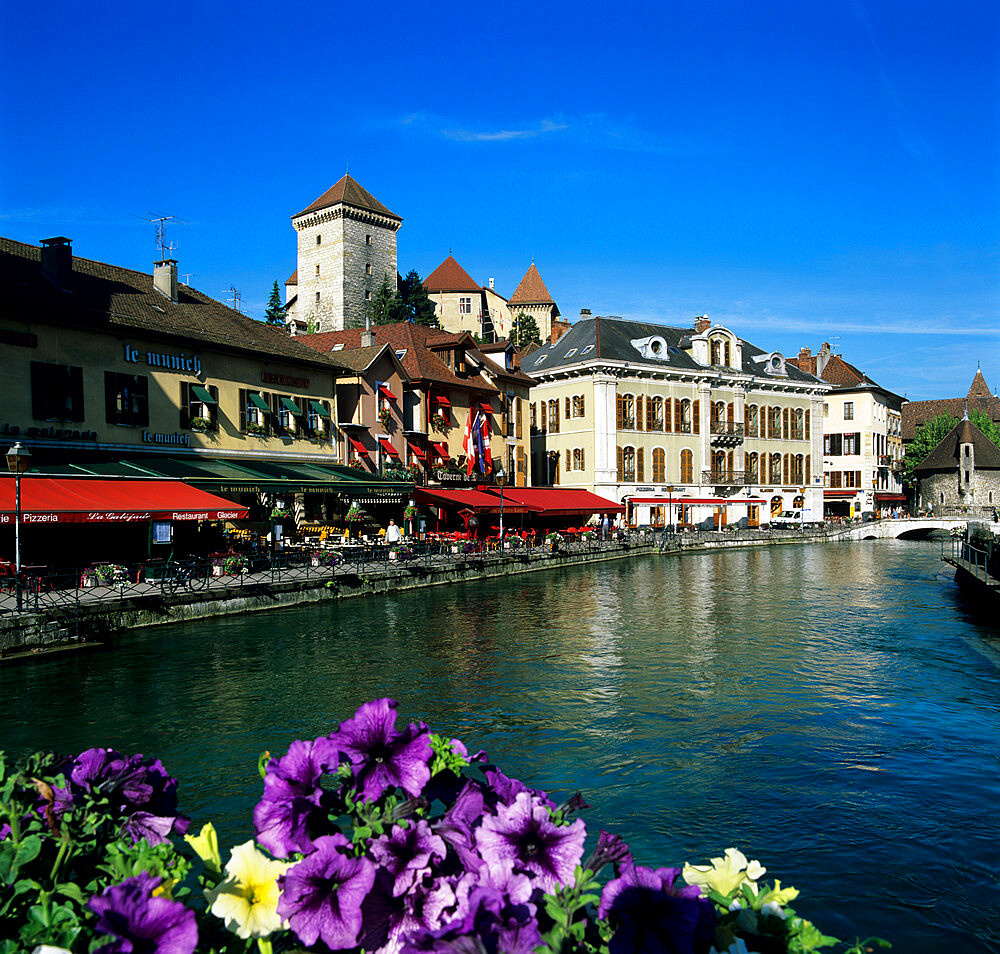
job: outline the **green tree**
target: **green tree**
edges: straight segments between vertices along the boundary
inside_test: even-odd
[[[428,295],[421,278],[416,270],[411,269],[403,279],[400,286],[399,293],[406,315],[405,320],[411,321],[422,326],[437,328],[438,322],[435,312],[435,306]]]
[[[976,409],[969,413],[969,420],[984,433],[991,442],[1000,447],[1000,425],[992,421],[988,414],[981,410]]]
[[[541,344],[540,333],[535,318],[522,310],[513,317],[510,338],[511,342],[518,351],[530,343]]]
[[[403,302],[398,292],[393,290],[390,285],[388,275],[384,275],[383,279],[372,300],[371,311],[371,324],[376,325],[381,325],[399,322],[406,320]]]
[[[946,413],[943,413],[925,422],[916,429],[913,440],[908,444],[903,462],[902,477],[904,485],[911,487],[916,485],[914,470],[947,435],[956,425],[959,420]]]
[[[285,322],[285,311],[281,299],[278,282],[275,279],[265,312],[265,320],[266,324],[274,326],[283,326]]]

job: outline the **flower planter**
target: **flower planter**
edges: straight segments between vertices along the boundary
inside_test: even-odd
[[[394,551],[389,551],[388,556],[389,561],[393,561],[394,562],[398,560],[398,554]]]

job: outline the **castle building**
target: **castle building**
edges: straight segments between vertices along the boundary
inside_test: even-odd
[[[534,317],[542,343],[551,338],[553,321],[560,316],[559,309],[549,293],[533,261],[509,301],[510,314],[515,317],[522,312]]]
[[[975,425],[968,418],[967,413],[963,418],[927,457],[914,469],[918,481],[916,506],[931,508],[936,515],[957,514],[992,514],[1000,502],[1000,449]]]
[[[394,292],[397,287],[397,256],[396,233],[403,221],[346,173],[340,180],[302,211],[291,218],[297,234],[297,268],[286,282],[286,322],[292,335],[307,331],[336,331],[363,326],[370,313],[372,300],[384,279]]]
[[[487,286],[480,286],[450,254],[424,281],[424,286],[434,306],[439,328],[452,333],[470,332],[482,341],[493,341],[506,335],[510,329],[510,315],[506,299],[494,290],[492,278]]]

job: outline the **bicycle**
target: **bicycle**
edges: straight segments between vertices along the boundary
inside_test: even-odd
[[[173,562],[167,565],[161,578],[161,587],[164,592],[175,593],[182,588],[186,588],[195,591],[203,589],[207,584],[208,580],[196,561],[192,560],[181,563]]]

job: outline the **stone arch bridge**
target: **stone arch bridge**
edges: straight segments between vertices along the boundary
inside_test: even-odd
[[[829,539],[838,540],[891,539],[903,538],[908,539],[919,539],[927,537],[936,531],[950,532],[955,527],[964,528],[969,521],[968,517],[912,517],[906,518],[881,520],[868,523],[854,524],[840,528],[834,528],[828,531]]]

